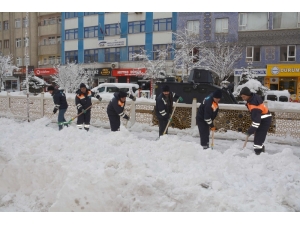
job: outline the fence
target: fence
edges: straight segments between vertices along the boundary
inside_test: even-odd
[[[220,109],[217,117],[215,120],[215,124],[221,133],[230,130],[240,132],[246,132],[252,122],[250,118],[249,113],[244,105],[234,104],[219,104]],[[296,109],[278,109],[268,107],[273,115],[272,124],[268,132],[269,135],[280,137],[288,137],[290,136],[296,139],[300,139],[300,110]],[[137,123],[146,124],[150,126],[157,126],[158,122],[155,113],[155,102],[138,98],[136,102],[130,101],[126,101],[125,111],[128,115],[130,111],[130,120],[131,124]],[[6,94],[8,95],[0,95],[0,116],[22,119],[27,119],[27,96]],[[192,104],[174,103],[177,107],[171,124],[169,125],[174,128],[183,129],[194,128],[196,125],[196,116],[197,110],[200,104],[194,100]],[[29,96],[29,111],[30,121],[38,119],[45,116],[50,118],[54,106],[52,97],[47,97],[42,93],[37,96]],[[104,100],[94,106],[92,110],[91,124],[109,127],[109,122],[106,110],[109,100]],[[77,114],[74,98],[67,97],[69,106],[65,116],[67,120]],[[92,102],[99,101],[93,98]],[[57,118],[53,118],[52,121],[55,122]],[[268,104],[267,100],[265,103]]]

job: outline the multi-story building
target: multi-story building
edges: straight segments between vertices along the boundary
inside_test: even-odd
[[[35,68],[35,75],[42,77],[48,82],[50,82],[50,76],[48,75],[53,75],[55,70],[53,69],[53,65],[61,63],[60,57],[61,51],[61,12],[37,12],[38,20],[38,39],[37,44],[38,42],[38,68]]]
[[[21,68],[19,71],[12,71],[10,76],[4,76],[4,85],[6,90],[20,90],[21,83],[25,78],[26,74],[25,63],[25,59],[26,27],[27,22],[28,24],[27,31],[28,51],[29,57],[28,66],[28,70],[31,71],[37,66],[38,53],[37,42],[38,38],[37,25],[37,13],[32,12],[28,13],[29,22],[26,19],[26,13],[22,12],[0,12],[0,52],[4,55],[12,54],[14,59],[13,64]]]
[[[112,12],[108,13],[102,12],[62,12],[61,57],[62,64],[75,61],[80,64],[83,64],[86,69],[92,69],[96,72],[95,81],[95,85],[106,80],[118,82],[136,82],[138,78],[134,69],[138,66],[136,61],[132,57],[132,53],[140,53],[140,48],[145,49],[152,59],[156,57],[154,50],[161,49],[165,49],[168,45],[172,45],[172,32],[175,32],[177,27],[177,13],[167,12]],[[168,59],[168,63],[171,64],[172,55],[171,50]]]
[[[178,13],[178,30],[186,28],[191,29],[197,29],[202,40],[206,40],[211,42],[215,41],[217,37],[221,35],[227,37],[229,41],[236,42],[244,46],[243,58],[237,62],[234,74],[235,79],[235,83],[238,83],[241,72],[241,67],[247,67],[247,63],[250,61],[255,70],[261,78],[263,84],[273,90],[288,90],[294,99],[300,100],[300,12],[242,12],[222,13],[218,12],[182,13]]]

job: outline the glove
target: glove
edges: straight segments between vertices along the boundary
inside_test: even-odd
[[[58,110],[57,108],[54,108],[53,111],[54,115]]]
[[[100,96],[98,99],[101,103],[102,99]]]
[[[132,99],[134,101],[136,101],[136,97],[134,95]]]
[[[82,113],[84,113],[85,115],[86,111],[87,110],[82,109]]]
[[[183,98],[181,97],[179,97],[179,102],[183,102]]]
[[[216,131],[216,127],[214,125],[212,128],[211,126],[211,131]]]
[[[129,115],[127,119],[129,122],[130,119]]]
[[[172,118],[169,118],[169,121],[172,122]]]

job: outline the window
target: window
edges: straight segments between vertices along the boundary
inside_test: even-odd
[[[65,12],[65,17],[66,19],[71,18],[78,17],[78,12]]]
[[[190,35],[191,34],[199,34],[199,28],[200,24],[199,20],[194,20],[192,21],[187,21],[187,29]]]
[[[85,38],[98,37],[98,26],[94,26],[92,27],[85,27],[84,30],[84,36]]]
[[[219,19],[216,19],[215,30],[216,33],[228,33],[228,18],[223,18]]]
[[[61,63],[61,58],[62,57],[58,56],[56,58],[56,63],[59,64]]]
[[[250,62],[255,61],[260,61],[260,47],[248,46],[246,48],[246,59],[247,63],[249,60]]]
[[[51,17],[50,19],[49,17],[49,24],[56,24],[56,18],[55,17]]]
[[[43,60],[43,64],[46,65],[48,64],[48,62],[47,58],[44,58]]]
[[[61,17],[60,16],[58,17],[57,18],[58,23],[61,23]]]
[[[27,21],[25,16],[23,19],[23,27],[26,28],[24,27],[29,26],[29,23]]]
[[[135,22],[129,22],[128,25],[128,32],[129,34],[134,33],[138,33],[145,32],[145,21],[137,21]]]
[[[92,15],[97,14],[99,13],[97,12],[84,12],[84,16]]]
[[[65,33],[66,40],[70,40],[77,39],[78,37],[78,29],[73,29],[69,30],[66,30]]]
[[[84,50],[84,63],[98,62],[98,49],[91,49],[89,50]]]
[[[171,55],[172,49],[170,48],[171,44],[170,45],[166,44],[162,44],[158,45],[153,45],[153,59],[155,60],[159,59],[159,54],[158,50],[163,50],[168,49],[167,54],[166,60],[171,60]]]
[[[24,44],[24,46],[29,46],[29,38],[23,38]]]
[[[119,35],[120,33],[120,29],[118,24],[107,24],[109,25],[105,25],[105,35],[108,36]]]
[[[294,45],[290,45],[286,46],[281,46],[280,49],[280,61],[295,61],[296,53],[296,46]]]
[[[61,43],[61,36],[57,36],[57,43]]]
[[[27,64],[27,67],[30,63],[30,57],[26,57],[28,58],[24,57],[24,61],[25,67]]]
[[[9,48],[9,40],[4,40],[4,48]]]
[[[74,62],[78,62],[78,52],[77,50],[75,51],[66,51],[65,54],[65,62],[71,62],[69,63]]]
[[[105,51],[105,62],[119,62],[120,60],[120,48],[106,48]]]
[[[4,22],[4,30],[8,30],[9,29],[9,25],[8,21],[4,21],[3,24]]]
[[[273,12],[273,29],[278,29],[295,28],[300,28],[300,13],[298,12]]]
[[[20,28],[21,26],[21,19],[15,19],[15,28]]]
[[[162,31],[171,30],[172,28],[172,18],[168,18],[166,19],[158,19],[154,20],[153,29],[155,31]]]
[[[141,52],[142,51],[140,50],[145,48],[145,46],[129,46],[128,49],[128,57],[129,61],[139,61],[143,60],[139,58],[134,58],[133,60],[132,56],[134,53],[139,54],[143,53]]]
[[[268,28],[268,13],[266,12],[253,12],[249,13],[239,13],[239,31],[258,30],[267,30]]]
[[[18,57],[16,59],[16,65],[18,66],[22,66],[22,58]]]
[[[49,64],[55,64],[55,56],[49,56]]]
[[[56,42],[55,37],[48,37],[49,44],[51,45],[56,44]]]
[[[21,42],[22,42],[21,38],[17,38],[16,41],[16,48],[22,47],[21,46]]]

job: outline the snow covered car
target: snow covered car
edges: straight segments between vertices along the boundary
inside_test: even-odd
[[[284,90],[280,91],[276,90],[270,90],[265,93],[264,100],[277,101],[283,102],[287,102],[291,101],[290,98],[291,96],[289,92],[287,91],[289,90]]]
[[[132,94],[133,96],[137,96],[137,90],[139,89],[139,85],[138,84],[128,83],[103,83],[92,89],[92,91],[97,92],[99,93],[101,97],[104,96],[108,95],[112,97],[115,92],[122,91]]]

